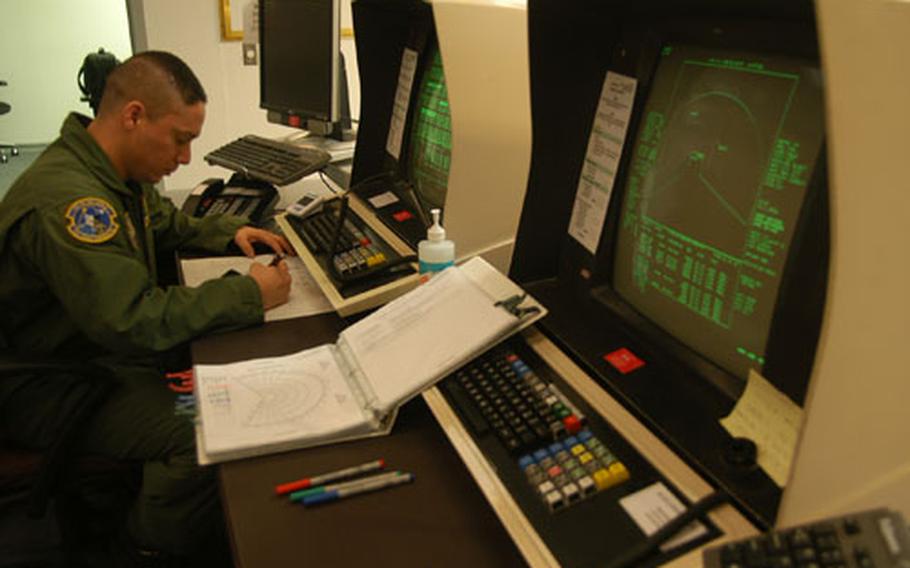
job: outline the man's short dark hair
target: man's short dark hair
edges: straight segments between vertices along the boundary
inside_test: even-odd
[[[199,80],[187,64],[174,54],[162,51],[147,51],[136,54],[114,68],[108,76],[101,104],[102,113],[107,105],[112,110],[116,107],[130,100],[141,100],[152,115],[162,114],[172,109],[175,95],[184,105],[193,105],[200,102],[207,102],[206,94]]]
[[[192,105],[198,102],[207,102],[206,94],[199,80],[187,64],[181,59],[172,53],[161,51],[147,51],[135,55],[133,58],[148,59],[171,76],[173,83],[185,104]]]

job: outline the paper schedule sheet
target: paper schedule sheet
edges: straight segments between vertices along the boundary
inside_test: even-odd
[[[596,251],[607,213],[631,115],[637,83],[636,79],[613,72],[607,72],[589,140],[583,169],[581,174],[568,230],[570,235],[592,253]]]
[[[265,312],[265,321],[274,321],[331,312],[333,307],[315,282],[303,263],[298,257],[285,257],[292,280],[289,302]],[[268,265],[275,255],[259,255],[252,259],[241,256],[217,257],[194,259],[185,259],[180,262],[184,283],[188,286],[195,287],[205,281],[218,278],[230,270],[234,270],[242,274],[247,274],[252,260]]]
[[[517,318],[498,306],[477,287],[469,285],[467,276],[461,271],[448,270],[436,276],[413,292],[378,310],[373,317],[362,320],[343,331],[341,337],[356,357],[363,373],[371,377],[380,409],[384,411],[401,398],[413,393],[416,379],[435,376],[437,370],[464,359],[467,350],[477,345],[476,337],[494,337],[517,324]]]

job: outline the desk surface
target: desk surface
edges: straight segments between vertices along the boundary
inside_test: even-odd
[[[295,565],[330,566],[390,565],[403,566],[521,566],[525,563],[424,403],[419,397],[402,407],[392,435],[226,463],[219,466],[222,500],[237,567],[247,568]],[[193,344],[193,356],[196,363],[221,363],[253,357],[275,356],[334,341],[345,324],[333,314],[271,323],[264,326],[205,338]],[[274,485],[367,461],[380,457],[386,459],[390,467],[413,472],[417,478],[411,484],[356,497],[309,510],[274,495]]]

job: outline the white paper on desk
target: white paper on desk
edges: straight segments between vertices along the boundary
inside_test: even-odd
[[[288,303],[269,310],[265,314],[265,321],[275,321],[332,312],[331,305],[302,262],[298,257],[286,257],[292,281]],[[221,277],[226,272],[233,269],[242,274],[248,274],[252,259],[240,256],[217,257],[181,260],[181,267],[184,283],[188,286],[197,286],[205,281]],[[268,264],[274,255],[257,255],[254,260],[263,264]]]
[[[493,340],[518,324],[518,318],[495,304],[494,300],[470,279],[463,270],[447,269],[416,289],[386,305],[370,316],[345,329],[340,335],[339,348],[349,349],[375,395],[375,407],[380,413],[385,413],[430,384],[455,363],[467,360],[492,344]]]
[[[745,437],[754,441],[757,447],[757,462],[775,482],[779,487],[785,487],[788,478],[802,421],[802,409],[776,388],[755,370],[750,370],[746,388],[734,408],[728,416],[720,420],[721,425],[734,437]]]
[[[335,438],[362,431],[369,422],[348,382],[344,377],[331,347],[325,345],[286,356],[252,360],[226,365],[198,365],[194,368],[197,403],[204,414],[204,450],[207,455],[255,453],[257,448],[268,447],[269,452],[298,446],[302,432],[312,444],[326,438]]]

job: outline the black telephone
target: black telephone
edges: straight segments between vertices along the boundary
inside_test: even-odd
[[[198,185],[182,205],[182,212],[195,217],[202,217],[213,214],[222,213],[247,217],[253,225],[264,225],[271,217],[278,199],[277,189],[268,182],[245,177],[240,174],[235,174],[226,182],[219,178],[209,178]]]

